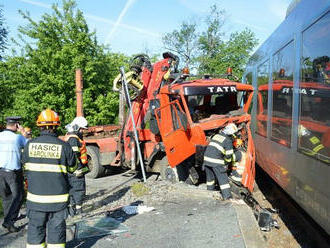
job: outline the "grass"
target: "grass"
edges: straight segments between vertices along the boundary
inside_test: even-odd
[[[137,197],[140,197],[149,193],[149,188],[144,185],[143,183],[137,182],[138,183],[134,183],[131,188],[133,195]]]

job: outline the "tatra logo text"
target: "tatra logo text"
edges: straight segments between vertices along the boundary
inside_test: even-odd
[[[62,145],[51,144],[45,143],[30,143],[29,146],[29,156],[32,157],[38,158],[42,158],[59,159],[61,156]]]
[[[209,89],[210,93],[218,93],[233,92],[237,92],[237,91],[236,87],[232,86],[217,86],[213,87],[206,87]]]

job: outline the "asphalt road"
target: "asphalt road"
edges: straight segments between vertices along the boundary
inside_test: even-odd
[[[107,213],[111,215],[111,210],[121,205],[127,205],[139,201],[144,205],[155,208],[155,211],[133,215],[114,216],[127,228],[127,232],[119,234],[102,236],[79,240],[73,239],[68,235],[67,247],[98,247],[102,248],[109,247],[160,247],[201,247],[205,248],[224,247],[240,248],[247,247],[264,247],[264,242],[261,237],[259,229],[251,210],[242,201],[230,202],[221,201],[205,190],[191,188],[181,184],[175,185],[169,185],[163,182],[159,187],[159,181],[155,181],[154,178],[148,179],[147,187],[151,187],[149,194],[139,197],[134,196],[130,191],[130,186],[139,179],[114,175],[94,180],[87,180],[89,200],[86,202],[84,219],[88,219],[92,215],[102,217]],[[24,228],[18,233],[9,235],[1,226],[0,231],[0,247],[26,247],[26,231],[24,227],[26,219],[16,223]]]

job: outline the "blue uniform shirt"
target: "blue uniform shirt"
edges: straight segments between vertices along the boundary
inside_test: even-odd
[[[19,134],[17,134],[12,131],[8,130],[4,130],[3,132],[0,132],[0,168],[3,168],[11,170],[16,170],[21,169],[21,164],[20,160],[21,156],[21,149],[26,145],[27,141],[25,137]]]

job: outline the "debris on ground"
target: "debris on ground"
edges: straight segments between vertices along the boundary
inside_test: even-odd
[[[128,232],[128,228],[123,224],[119,221],[113,218],[106,216],[102,217],[93,217],[81,220],[81,221],[75,223],[75,235],[74,235],[76,239],[83,239],[98,236],[103,236]]]

